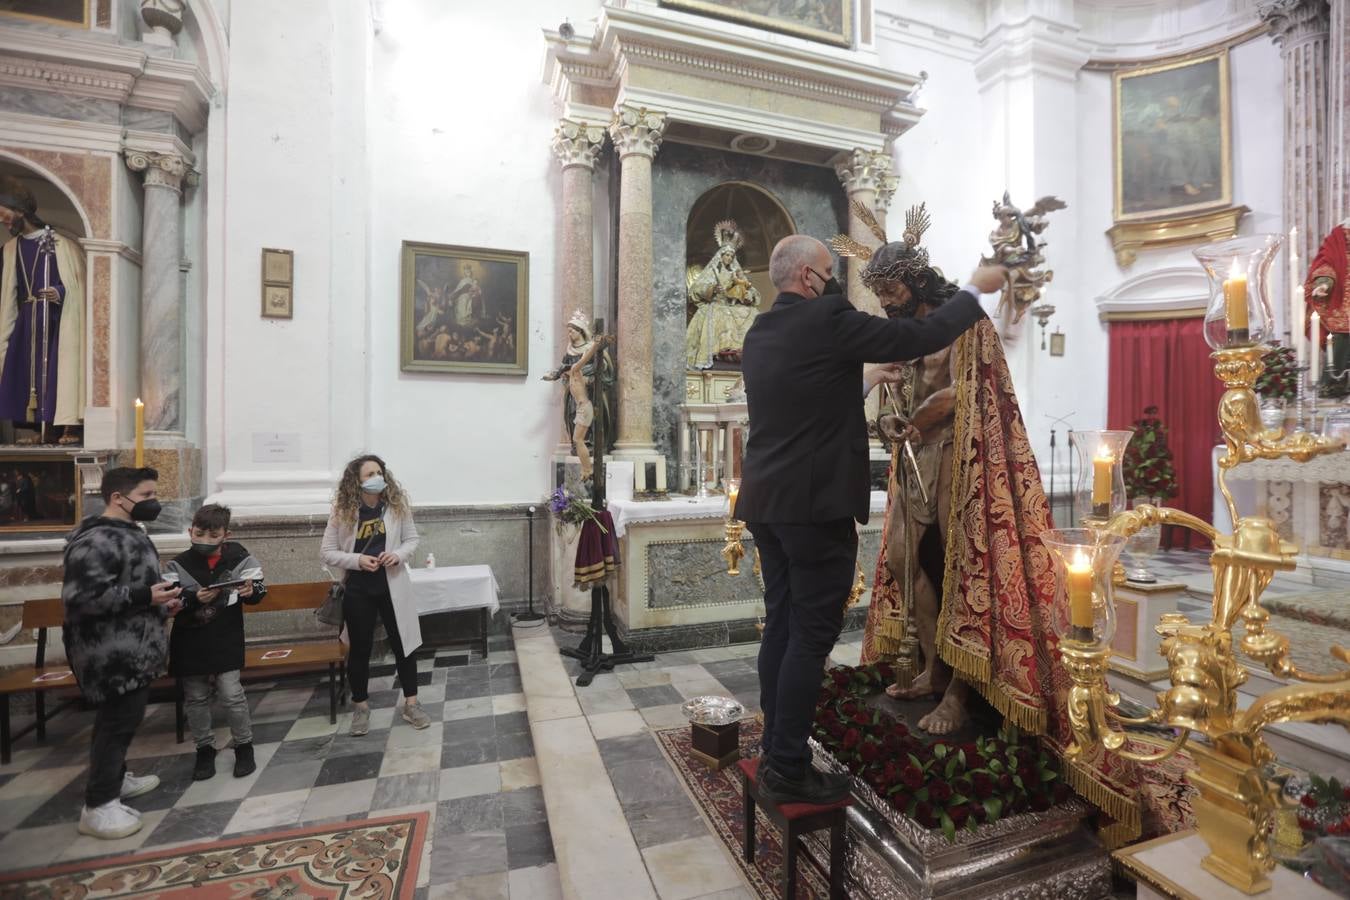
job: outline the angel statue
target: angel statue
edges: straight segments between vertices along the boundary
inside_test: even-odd
[[[743,269],[736,255],[743,243],[743,235],[734,221],[724,220],[716,224],[714,232],[719,249],[693,281],[689,289],[689,301],[696,307],[687,327],[686,338],[686,355],[688,368],[707,369],[718,361],[739,365],[744,338],[758,311],[760,294]]]
[[[558,368],[541,377],[544,381],[565,380],[567,387],[564,416],[575,454],[579,461],[583,480],[588,482],[592,479],[593,465],[588,441],[593,423],[599,418],[606,425],[613,420],[613,392],[616,379],[612,359],[604,347],[614,342],[611,335],[591,335],[590,319],[578,309],[566,324],[570,344]],[[602,427],[606,445],[613,444],[613,428]]]
[[[1009,193],[1005,191],[1002,201],[994,203],[992,214],[998,223],[989,238],[994,253],[981,259],[981,265],[1004,265],[1009,271],[1008,282],[1004,289],[1004,302],[1012,304],[1014,323],[1019,322],[1027,310],[1039,300],[1043,286],[1053,280],[1053,270],[1041,269],[1045,262],[1042,251],[1046,244],[1038,238],[1048,224],[1046,216],[1049,212],[1066,208],[1067,204],[1053,196],[1042,197],[1031,207],[1024,212],[1011,203]]]

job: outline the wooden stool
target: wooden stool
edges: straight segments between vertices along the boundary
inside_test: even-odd
[[[796,893],[796,865],[799,836],[829,827],[829,875],[831,900],[845,900],[844,883],[844,850],[845,810],[852,802],[851,796],[832,804],[820,805],[805,803],[792,803],[777,805],[761,797],[756,778],[760,757],[736,763],[741,771],[744,802],[744,860],[753,865],[756,845],[755,829],[756,803],[762,808],[769,819],[783,833],[784,853],[783,899],[794,900]]]

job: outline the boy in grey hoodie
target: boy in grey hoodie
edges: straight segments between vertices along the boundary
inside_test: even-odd
[[[151,682],[164,671],[167,652],[166,619],[181,606],[179,587],[161,580],[158,553],[140,523],[155,520],[161,508],[156,496],[157,472],[153,469],[120,467],[109,470],[101,480],[106,509],[102,515],[88,518],[71,534],[65,550],[62,595],[65,612],[63,636],[67,657],[85,700],[98,707],[91,739],[90,767],[79,831],[98,838],[118,839],[141,829],[140,814],[120,801],[152,791],[160,782],[156,775],[137,777],[126,771],[125,755],[145,712]]]

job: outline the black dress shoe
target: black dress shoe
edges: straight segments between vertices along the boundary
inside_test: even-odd
[[[256,768],[253,745],[249,743],[235,746],[235,760],[233,770],[233,776],[237,778],[244,777],[254,772]]]
[[[758,781],[761,797],[779,805],[786,803],[805,803],[817,805],[828,805],[847,798],[850,793],[849,781],[846,776],[830,775],[809,769],[799,778],[787,778],[770,766],[762,764],[759,770]]]
[[[215,765],[216,750],[213,745],[197,746],[196,753],[196,758],[193,773],[193,781],[200,781],[212,778],[216,774]]]

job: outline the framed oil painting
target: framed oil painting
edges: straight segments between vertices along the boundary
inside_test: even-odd
[[[29,454],[19,452],[0,455],[0,532],[57,531],[69,530],[80,521],[82,503],[77,481],[77,470],[68,457],[37,453]]]
[[[528,370],[528,253],[523,252],[409,242],[402,243],[401,324],[401,366],[403,371],[525,375]]]
[[[852,12],[853,0],[659,0],[662,6],[716,17],[840,46],[849,47],[852,43]]]
[[[90,26],[90,0],[0,0],[0,16],[8,15],[33,20],[71,26],[86,27]]]
[[[1232,165],[1228,52],[1223,50],[1164,64],[1119,70],[1114,73],[1115,189],[1115,219],[1117,223],[1175,218],[1232,205]]]

